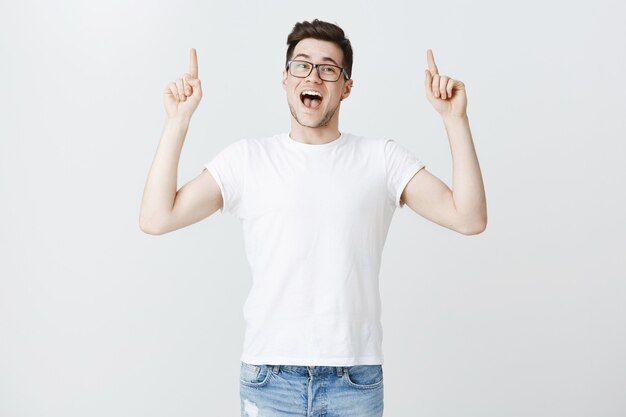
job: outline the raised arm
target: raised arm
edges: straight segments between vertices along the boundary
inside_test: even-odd
[[[428,49],[427,54],[428,67],[425,71],[426,96],[438,113],[442,116],[449,140],[453,162],[453,188],[451,189],[441,180],[424,169],[420,170],[408,183],[400,199],[417,213],[438,224],[466,235],[480,234],[486,229],[487,221],[486,197],[481,173],[471,134],[466,110],[467,106],[467,99],[463,82],[439,74],[432,51]]]
[[[207,217],[223,206],[222,196],[218,185],[206,169],[197,177],[186,184],[177,191],[177,173],[182,148],[191,118],[202,97],[201,83],[198,77],[198,67],[196,50],[192,48],[190,52],[189,73],[185,73],[182,78],[168,84],[164,92],[164,104],[167,115],[164,128],[146,183],[141,204],[139,224],[141,230],[148,234],[159,235],[193,224]]]

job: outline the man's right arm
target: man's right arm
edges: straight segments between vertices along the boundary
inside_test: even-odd
[[[163,133],[154,160],[150,169],[143,195],[139,224],[141,230],[148,234],[159,235],[173,231],[197,222],[211,215],[223,206],[223,201],[221,191],[217,183],[207,169],[203,170],[201,174],[176,191],[178,165],[182,148],[189,124],[190,118],[167,118]]]
[[[215,180],[206,169],[196,178],[187,183],[177,191],[177,171],[182,148],[191,118],[202,97],[201,81],[198,77],[198,63],[196,50],[191,47],[189,57],[189,73],[168,84],[164,91],[164,104],[167,115],[165,125],[156,154],[149,172],[141,204],[139,224],[141,230],[149,234],[160,235],[195,223],[209,216],[223,206],[221,191]]]

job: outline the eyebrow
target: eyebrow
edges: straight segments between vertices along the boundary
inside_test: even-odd
[[[323,56],[322,61],[329,61],[333,63],[337,66],[341,66],[338,63],[331,58],[329,57],[324,57]],[[299,53],[299,54],[292,58],[295,59],[299,57],[302,57],[307,59],[311,59],[312,58],[308,55],[303,53]]]

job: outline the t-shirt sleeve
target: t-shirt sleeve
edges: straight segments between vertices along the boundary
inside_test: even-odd
[[[393,140],[389,139],[384,142],[384,151],[386,167],[386,177],[388,196],[393,205],[400,208],[404,207],[404,203],[400,204],[400,197],[410,179],[421,169],[426,165],[408,150]]]
[[[202,169],[206,168],[216,181],[221,191],[223,200],[223,206],[219,211],[233,214],[237,214],[241,204],[245,182],[246,151],[247,147],[246,140],[242,139],[227,146],[218,153],[211,161],[204,164]]]

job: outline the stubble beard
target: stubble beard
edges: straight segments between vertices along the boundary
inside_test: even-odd
[[[339,107],[339,104],[335,107],[328,110],[324,115],[321,121],[316,125],[307,125],[299,120],[296,112],[294,107],[289,103],[289,108],[292,116],[301,126],[305,127],[316,128],[323,127],[327,126]]]

